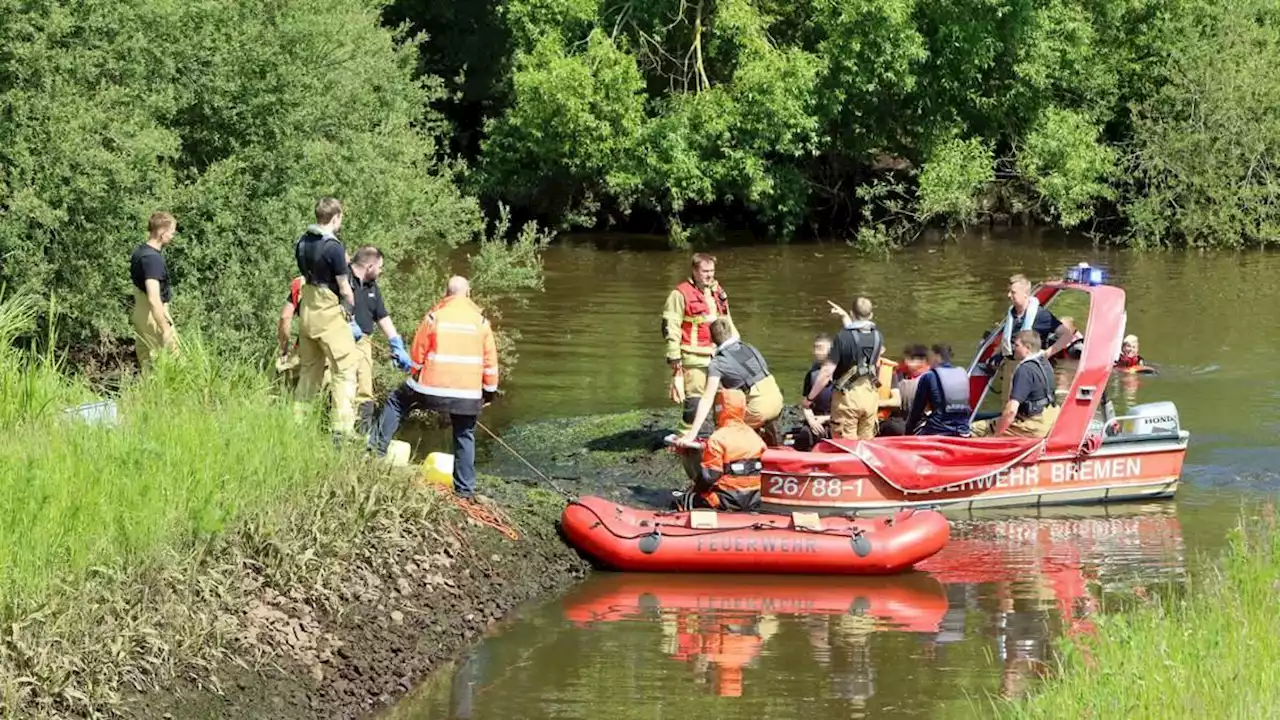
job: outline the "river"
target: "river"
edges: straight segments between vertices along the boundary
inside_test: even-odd
[[[499,626],[451,671],[440,673],[391,713],[394,717],[489,718],[883,717],[982,714],[989,697],[1025,694],[1056,660],[1052,642],[1064,633],[1085,632],[1099,605],[1179,588],[1194,565],[1217,552],[1241,508],[1280,489],[1280,383],[1272,370],[1280,343],[1280,255],[1260,253],[1132,253],[1094,246],[1080,237],[1016,229],[975,232],[951,242],[932,241],[886,257],[863,256],[838,243],[719,248],[717,270],[742,337],[760,348],[794,403],[815,333],[835,330],[826,299],[848,306],[855,295],[869,295],[892,355],[907,343],[950,342],[965,362],[1007,304],[1003,293],[1010,273],[1047,278],[1082,260],[1101,267],[1128,293],[1128,331],[1140,336],[1142,353],[1161,375],[1124,379],[1117,410],[1137,402],[1172,399],[1192,436],[1181,486],[1175,500],[1136,506],[1066,508],[1039,515],[1014,512],[956,517],[951,544],[915,574],[882,580],[633,576],[599,574],[565,596],[526,607]],[[667,402],[658,314],[666,294],[688,271],[688,256],[649,239],[586,238],[563,241],[545,253],[546,289],[501,321],[521,331],[518,366],[489,419],[498,428],[533,419],[612,412]]]

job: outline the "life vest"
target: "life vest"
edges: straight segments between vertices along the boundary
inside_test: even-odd
[[[491,328],[481,311],[470,299],[463,296],[448,296],[439,302],[425,317],[415,334],[411,354],[413,361],[422,365],[415,379],[408,381],[413,390],[447,401],[444,409],[461,414],[478,414],[482,404],[483,392],[495,392],[498,388],[498,368],[496,346]]]
[[[744,385],[740,388],[745,392],[750,393],[753,387],[770,375],[767,364],[757,349],[739,340],[717,349],[716,356],[720,361],[728,365],[734,376],[744,378]]]
[[[701,457],[702,481],[698,488],[699,494],[712,508],[720,508],[722,504],[719,491],[739,496],[758,495],[761,486],[762,456],[767,447],[759,435],[745,423],[746,395],[742,391],[721,389],[717,394],[716,411],[717,430],[706,440]]]
[[[1128,368],[1141,366],[1145,365],[1145,361],[1140,355],[1126,356],[1122,354],[1116,361],[1115,366],[1119,368]]]
[[[964,369],[948,365],[934,367],[928,372],[934,375],[937,391],[927,399],[931,410],[915,430],[915,435],[929,435],[966,437],[970,435],[970,420],[973,412],[969,397],[970,393],[968,374]]]
[[[313,225],[308,227],[307,232],[301,236],[295,245],[295,259],[300,272],[306,283],[319,286],[326,286],[337,295],[338,289],[332,278],[326,282],[321,282],[316,274],[323,261],[323,253],[330,242],[339,242],[335,236]]]
[[[893,362],[883,357],[878,360],[876,382],[878,386],[878,397],[882,400],[888,400],[892,394],[894,376],[898,366]],[[893,415],[895,409],[890,407],[878,409],[878,417],[882,420],[886,419]]]
[[[1001,344],[1001,353],[1006,357],[1012,357],[1012,339],[1014,332],[1014,309],[1011,305],[1008,309],[1006,316]],[[1041,304],[1035,296],[1031,295],[1024,311],[1018,331],[1034,329],[1034,323]]]
[[[953,367],[935,367],[930,370],[937,378],[943,401],[942,407],[934,408],[935,412],[958,415],[963,414],[966,418],[972,415],[972,409],[969,397],[970,393],[970,386],[968,374],[963,368]]]
[[[693,354],[710,355],[715,354],[716,348],[710,337],[710,323],[717,318],[728,314],[727,295],[717,282],[711,289],[715,302],[715,309],[708,306],[704,292],[688,280],[684,280],[676,288],[684,300],[684,314],[681,325],[681,337],[680,346],[682,351]]]
[[[1024,365],[1031,365],[1042,382],[1040,386],[1032,390],[1028,395],[1026,402],[1019,405],[1017,416],[1022,417],[1029,417],[1041,414],[1046,408],[1057,404],[1055,391],[1054,372],[1052,367],[1042,353],[1038,353],[1023,360],[1019,365],[1019,369]]]
[[[869,321],[858,321],[840,331],[846,342],[850,343],[854,349],[854,364],[832,383],[835,389],[841,392],[847,392],[855,380],[862,377],[870,377],[879,388],[880,382],[876,368],[883,344],[883,338],[875,324]]]

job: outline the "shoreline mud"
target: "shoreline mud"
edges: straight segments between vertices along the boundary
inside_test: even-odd
[[[479,491],[486,499],[482,506],[518,535],[516,541],[475,519],[441,493],[428,489],[419,491],[433,500],[431,510],[415,518],[374,519],[346,556],[317,559],[332,575],[322,583],[338,594],[310,597],[305,585],[281,583],[251,570],[258,563],[251,557],[241,562],[241,586],[249,588],[241,613],[223,620],[234,638],[231,652],[211,668],[193,669],[150,691],[130,693],[116,709],[124,716],[190,718],[272,717],[277,718],[364,718],[388,708],[457,657],[520,604],[563,592],[590,573],[590,565],[560,539],[557,523],[566,498],[508,450],[489,442],[480,469]],[[661,505],[681,480],[677,457],[663,450],[662,440],[678,419],[673,412],[637,411],[613,415],[534,422],[509,429],[502,439],[568,495],[595,494],[634,504]],[[324,553],[322,546],[301,551]]]

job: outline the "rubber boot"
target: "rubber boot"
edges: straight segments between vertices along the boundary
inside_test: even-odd
[[[686,396],[682,408],[682,416],[678,431],[682,434],[692,429],[692,423],[696,416],[698,405],[700,401],[700,396]],[[699,430],[702,428],[697,428],[694,430]]]

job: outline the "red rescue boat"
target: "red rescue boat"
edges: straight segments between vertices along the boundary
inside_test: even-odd
[[[1170,402],[1153,402],[1132,407],[1125,416],[1116,416],[1106,391],[1126,331],[1125,293],[1121,288],[1102,284],[1099,270],[1083,265],[1069,270],[1064,280],[1041,283],[1032,292],[1044,308],[1066,293],[1082,293],[1089,301],[1083,348],[1070,385],[1058,392],[1061,411],[1047,438],[963,438],[928,436],[889,437],[866,440],[825,440],[808,453],[786,448],[770,448],[763,456],[762,498],[766,511],[812,510],[822,513],[888,513],[915,506],[971,509],[1126,501],[1171,497],[1177,489],[1190,434],[1181,428],[1176,407]],[[991,361],[998,356],[1004,320],[984,340],[969,368],[972,407],[978,408],[989,391],[995,373]]]
[[[710,614],[855,615],[874,618],[881,629],[911,632],[936,633],[949,605],[943,585],[929,574],[918,572],[889,577],[745,576],[650,575],[611,573],[593,578],[564,598],[565,618],[578,625],[621,621],[646,616],[649,612]]]
[[[939,551],[947,542],[951,526],[944,516],[932,510],[912,509],[886,517],[863,519],[820,517],[811,513],[783,514],[648,511],[623,506],[598,497],[583,497],[568,503],[560,520],[567,539],[584,554],[608,568],[623,571],[662,572],[855,575],[880,575],[902,572]]]

